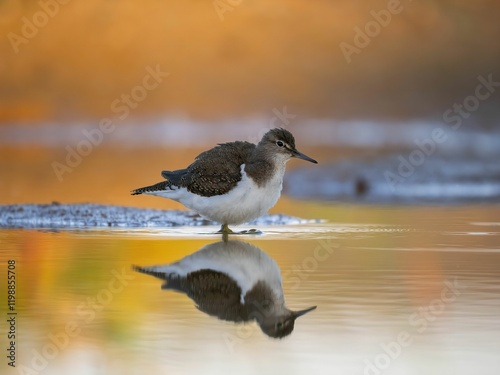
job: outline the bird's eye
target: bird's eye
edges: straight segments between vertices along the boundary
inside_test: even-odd
[[[280,140],[279,139],[276,143],[277,146],[279,147],[283,147],[284,146],[284,142],[283,142]]]
[[[281,322],[279,322],[276,324],[276,328],[281,329],[283,327],[283,323]]]

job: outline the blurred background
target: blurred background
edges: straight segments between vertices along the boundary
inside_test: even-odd
[[[157,207],[156,198],[131,199],[129,190],[159,180],[159,170],[185,167],[200,151],[217,143],[237,139],[257,142],[267,129],[280,125],[294,132],[300,150],[320,160],[322,166],[311,172],[315,185],[296,191],[285,189],[290,195],[334,200],[357,199],[379,202],[455,199],[496,200],[500,194],[498,158],[500,151],[499,106],[500,51],[498,47],[500,4],[492,0],[468,1],[464,0],[374,1],[238,1],[108,1],[4,0],[0,2],[0,115],[0,203],[53,202],[97,202]],[[419,149],[414,141],[428,139],[436,128],[444,129],[446,139],[432,150],[408,177],[398,172],[402,156],[408,162],[411,152]],[[432,189],[411,193],[416,185],[452,184],[429,199]],[[471,196],[470,181],[483,183],[480,196]],[[392,173],[399,177],[396,186],[389,181]],[[491,83],[476,96],[477,86]],[[162,207],[180,207],[165,200]],[[289,169],[303,166],[298,160]]]

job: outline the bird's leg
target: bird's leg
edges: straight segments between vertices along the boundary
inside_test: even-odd
[[[235,233],[228,227],[228,224],[222,224],[220,230],[217,232],[215,233],[227,234],[231,234]]]
[[[240,234],[238,235],[247,234],[261,234],[263,233],[259,230],[255,229],[246,230],[235,232],[230,229],[227,224],[222,224],[220,230],[215,233],[220,234],[222,234],[225,241],[227,240],[229,234],[235,235]]]
[[[232,231],[228,226],[228,224],[222,224],[220,230],[217,232],[216,233],[222,234],[222,238],[224,242],[227,242],[228,240],[228,236],[229,234],[233,234],[236,233]]]

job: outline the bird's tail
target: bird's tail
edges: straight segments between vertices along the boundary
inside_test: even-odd
[[[138,272],[152,276],[165,280],[167,275],[166,274],[165,272],[157,271],[153,269],[144,267],[141,267],[136,265],[132,265],[132,269],[137,272]]]
[[[172,290],[181,292],[185,292],[186,284],[186,279],[181,277],[175,272],[160,271],[155,270],[156,267],[141,267],[136,265],[132,265],[132,269],[137,272],[156,277],[166,282],[160,287],[164,290]]]
[[[170,181],[163,181],[156,184],[132,190],[130,195],[141,195],[139,194],[154,192],[159,191],[166,190],[171,188],[171,184]]]

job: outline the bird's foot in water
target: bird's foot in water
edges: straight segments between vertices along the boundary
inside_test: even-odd
[[[227,224],[222,224],[220,230],[214,233],[219,234],[227,235],[230,234],[235,234],[235,232],[230,229]]]
[[[234,231],[229,228],[227,224],[223,224],[220,229],[220,230],[215,233],[220,234],[222,234],[224,239],[228,239],[227,238],[229,234],[234,235],[243,235],[247,234],[254,235],[262,234],[262,231],[261,231],[257,229],[253,229],[238,231]]]
[[[234,232],[237,234],[262,234],[263,232],[257,229],[251,229],[247,230],[243,230],[238,232]]]

